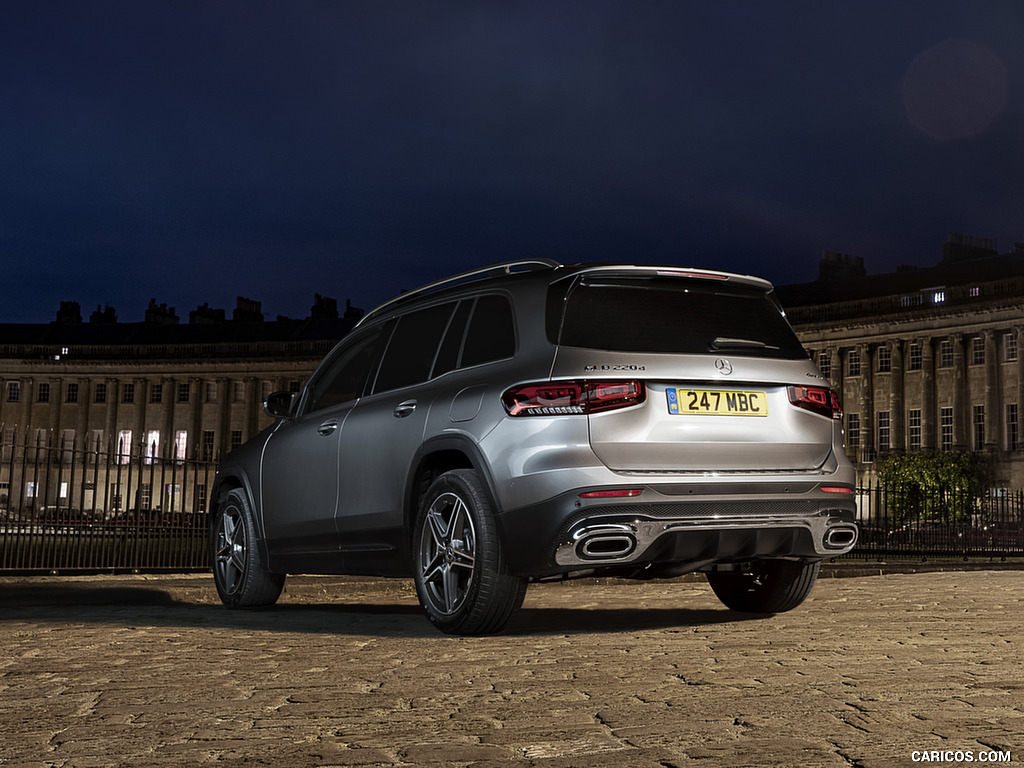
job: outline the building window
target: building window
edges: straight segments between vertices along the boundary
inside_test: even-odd
[[[853,377],[861,375],[861,358],[859,350],[854,349],[849,351],[847,361],[847,375]]]
[[[207,488],[205,484],[198,484],[195,489],[194,504],[194,513],[201,513],[206,511]]]
[[[877,370],[881,373],[889,373],[892,369],[892,357],[890,348],[886,346],[880,346],[877,351]]]
[[[973,405],[973,419],[972,419],[974,443],[974,451],[980,451],[984,450],[985,442],[985,409],[984,405]]]
[[[217,386],[216,382],[207,382],[205,386],[205,402],[210,403],[217,403]]]
[[[246,384],[242,381],[236,381],[233,385],[233,399],[235,403],[241,403],[245,401],[246,397]]]
[[[132,441],[132,430],[121,430],[118,435],[117,456],[117,462],[121,464],[128,464],[130,460]]]
[[[1018,343],[1016,333],[1011,332],[1004,335],[1003,340],[1004,362],[1016,362],[1018,359]]]
[[[908,363],[908,369],[913,371],[922,370],[923,365],[922,358],[922,348],[920,344],[915,342],[910,344],[909,348]]]
[[[147,510],[151,508],[152,504],[152,486],[149,484],[142,484],[140,487],[140,507]]]
[[[951,340],[946,339],[941,341],[940,345],[939,364],[939,368],[951,368],[953,365],[953,344]]]
[[[831,362],[831,353],[828,351],[821,351],[818,355],[818,362],[817,362],[820,373],[826,378],[831,378],[832,369]]]
[[[150,394],[149,403],[161,403],[162,399],[163,385],[160,383],[153,383],[150,387]]]
[[[891,446],[891,433],[890,412],[886,411],[882,411],[877,414],[878,442],[878,449],[881,451],[888,451]]]
[[[177,403],[188,403],[190,399],[190,382],[183,382],[178,384],[177,397]]]
[[[66,392],[65,403],[77,403],[79,395],[79,383],[67,383]]]
[[[946,451],[952,450],[953,444],[953,407],[942,407],[940,410],[940,444],[941,450]]]
[[[131,382],[126,382],[122,384],[121,395],[121,402],[125,404],[133,404],[135,401],[135,384]]]
[[[921,409],[910,409],[908,412],[908,446],[909,450],[914,451],[920,450],[922,446],[922,434],[921,413]]]
[[[159,431],[149,431],[147,435],[145,453],[145,464],[152,464],[159,456],[160,435]]]
[[[43,382],[38,385],[37,394],[37,402],[42,403],[48,403],[50,400],[50,383]]]
[[[1017,450],[1020,446],[1018,405],[1015,403],[1007,403],[1005,407],[1006,415],[1006,446],[1007,450]]]
[[[185,460],[187,455],[187,431],[182,430],[175,433],[175,439],[174,458],[179,461]]]
[[[211,430],[203,430],[201,438],[201,447],[200,456],[202,461],[210,461],[213,459],[214,449],[214,432]]]
[[[972,340],[972,365],[983,365],[985,362],[985,341],[983,337],[974,337]]]
[[[289,381],[289,392],[294,393],[298,393],[301,389],[301,382],[296,380]]]
[[[944,303],[946,299],[946,295],[944,290],[938,290],[933,292],[932,296],[932,300],[933,304],[940,304]]]
[[[231,449],[233,450],[239,448],[242,444],[242,430],[232,430],[230,438]]]
[[[107,386],[105,382],[100,382],[95,385],[94,396],[94,403],[106,403],[107,393]]]
[[[852,449],[860,447],[860,415],[856,413],[847,414],[847,446]]]
[[[15,381],[7,382],[7,394],[6,398],[7,402],[16,403],[20,401],[20,382]]]

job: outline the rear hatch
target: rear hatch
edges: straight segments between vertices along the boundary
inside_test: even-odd
[[[686,270],[626,268],[588,271],[550,286],[547,320],[549,338],[558,345],[551,379],[596,382],[635,381],[644,394],[640,403],[588,413],[590,438],[593,451],[607,467],[619,471],[652,472],[748,472],[813,470],[821,466],[830,454],[839,413],[838,402],[816,370],[784,316],[766,281],[721,273]]]

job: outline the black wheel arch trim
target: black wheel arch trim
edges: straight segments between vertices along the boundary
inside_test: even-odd
[[[465,455],[472,469],[477,473],[492,508],[497,513],[501,508],[498,502],[493,476],[482,452],[470,436],[463,434],[447,434],[436,436],[425,441],[415,453],[408,472],[405,485],[403,520],[411,538],[418,510],[416,481],[419,470],[424,460],[430,455],[446,451],[457,451]]]
[[[210,496],[210,503],[211,507],[208,522],[209,535],[212,536],[215,519],[215,514],[219,500],[225,488],[230,489],[240,488],[247,496],[256,524],[255,539],[264,563],[271,564],[272,560],[264,535],[262,513],[262,506],[256,503],[257,496],[254,492],[248,473],[239,465],[233,465],[228,467],[221,467],[217,473]]]

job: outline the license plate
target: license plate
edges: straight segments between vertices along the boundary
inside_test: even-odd
[[[667,393],[669,414],[687,415],[755,416],[764,417],[768,415],[767,395],[764,391],[696,389],[677,387],[669,387]]]

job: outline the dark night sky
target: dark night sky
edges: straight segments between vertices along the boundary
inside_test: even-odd
[[[63,299],[79,301],[86,316],[100,304],[114,306],[121,321],[139,321],[150,298],[175,307],[183,321],[199,303],[232,310],[238,294],[262,301],[266,316],[305,317],[317,292],[368,308],[403,289],[458,271],[510,258],[650,261],[752,272],[781,284],[814,280],[822,248],[863,256],[871,273],[937,262],[948,230],[995,239],[1003,252],[1024,239],[1024,8],[1022,0],[818,0],[769,2],[567,2],[209,1],[175,2],[36,0],[5,4],[0,40],[0,322],[49,322]]]

